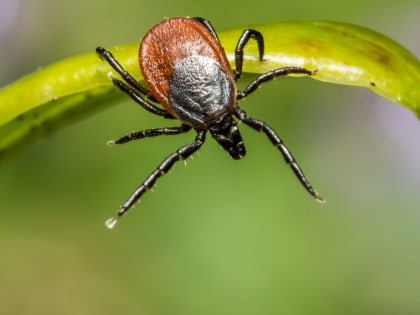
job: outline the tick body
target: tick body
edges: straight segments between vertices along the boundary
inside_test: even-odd
[[[246,29],[238,41],[235,51],[235,69],[232,70],[215,31],[208,20],[200,18],[174,18],[163,21],[151,29],[142,40],[139,51],[139,64],[147,87],[142,86],[122,67],[109,51],[99,46],[96,51],[121,76],[122,80],[114,78],[113,83],[145,109],[167,119],[175,119],[181,122],[181,126],[150,129],[131,133],[115,141],[111,141],[110,144],[121,144],[133,140],[162,135],[175,135],[194,129],[197,134],[193,142],[182,147],[170,155],[155,169],[122,206],[116,216],[107,221],[107,227],[113,227],[117,221],[147,190],[151,189],[158,178],[169,171],[176,161],[186,159],[199,149],[205,141],[206,131],[235,159],[240,159],[246,155],[245,147],[236,123],[237,119],[252,128],[265,134],[281,153],[307,191],[320,202],[324,201],[312,187],[292,155],[274,130],[264,122],[250,117],[237,105],[237,101],[255,91],[259,85],[276,77],[292,74],[314,75],[316,71],[311,71],[304,68],[292,67],[279,68],[261,75],[254,80],[242,91],[237,91],[235,83],[242,75],[243,49],[251,38],[257,41],[259,52],[259,59],[263,61],[264,49],[263,35],[256,30]]]
[[[206,130],[212,124],[216,122],[226,114],[232,114],[236,103],[236,91],[235,82],[226,56],[218,41],[205,25],[193,19],[181,18],[183,19],[172,19],[165,21],[151,29],[146,35],[142,41],[139,52],[139,64],[145,80],[149,89],[158,102],[173,116],[185,124],[197,129]]]

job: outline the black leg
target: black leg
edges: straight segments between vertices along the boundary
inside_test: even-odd
[[[111,218],[106,221],[106,226],[111,229],[117,222],[119,218],[123,216],[136,202],[145,192],[151,189],[157,180],[159,178],[170,170],[177,161],[181,160],[185,160],[189,157],[201,147],[205,140],[206,130],[197,130],[197,134],[193,143],[187,145],[179,149],[175,152],[169,156],[157,167],[155,171],[150,174],[146,179],[135,191],[130,197],[122,206],[118,212],[116,216]]]
[[[147,137],[152,137],[162,135],[175,135],[189,131],[191,127],[186,125],[182,125],[179,127],[174,127],[160,128],[148,129],[146,130],[133,132],[122,137],[114,141],[115,140],[108,141],[108,145],[121,144],[129,142],[129,141],[141,139]]]
[[[105,49],[101,47],[97,47],[96,51],[100,57],[107,61],[110,66],[118,73],[125,82],[117,79],[113,79],[114,85],[124,92],[128,94],[132,99],[138,103],[144,108],[154,114],[168,118],[173,118],[169,113],[162,109],[150,103],[143,99],[142,95],[146,96],[150,100],[155,102],[156,101],[150,92],[150,91],[137,82],[135,78],[124,69],[115,58],[112,53]]]
[[[161,116],[168,119],[175,119],[175,117],[174,117],[165,110],[158,107],[150,103],[143,99],[143,97],[135,90],[126,84],[122,81],[117,79],[113,79],[113,84],[117,87],[122,91],[130,96],[136,103],[140,104],[143,108],[156,115]]]
[[[236,82],[240,78],[242,73],[243,59],[243,51],[244,47],[248,42],[252,38],[256,40],[258,45],[259,55],[259,60],[262,62],[264,53],[264,42],[263,35],[259,31],[251,29],[247,29],[243,31],[243,32],[237,43],[235,50],[235,63],[234,78]]]
[[[96,50],[97,54],[107,62],[123,79],[126,83],[137,91],[144,95],[153,101],[156,101],[150,92],[144,87],[140,84],[138,82],[133,76],[124,69],[112,54],[112,53],[102,47],[97,47]]]
[[[310,194],[319,202],[324,202],[325,200],[315,191],[310,183],[306,177],[293,156],[281,139],[276,133],[273,129],[264,122],[256,119],[247,117],[246,113],[237,106],[235,110],[235,115],[238,119],[242,121],[247,125],[256,130],[260,132],[264,132],[271,142],[276,146],[283,156],[286,163],[290,166],[294,173],[301,183]]]
[[[285,76],[293,74],[298,75],[314,75],[317,71],[311,71],[304,68],[296,67],[285,67],[283,68],[279,68],[265,73],[261,75],[250,83],[243,91],[237,91],[237,99],[241,99],[245,97],[255,91],[261,84],[274,79],[280,76]]]
[[[212,34],[217,40],[220,44],[220,41],[216,32],[214,28],[211,23],[207,19],[200,17],[194,17],[193,19],[199,22],[205,26]]]

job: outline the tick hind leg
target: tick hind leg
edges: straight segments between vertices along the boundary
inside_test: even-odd
[[[172,119],[175,118],[166,111],[147,101],[142,97],[145,96],[152,102],[156,102],[150,91],[143,86],[129,73],[124,69],[112,54],[112,53],[105,49],[106,48],[98,47],[96,49],[97,54],[109,64],[121,77],[123,81],[113,78],[112,80],[114,85],[127,94],[137,103],[141,105],[143,108],[156,115],[166,118]]]
[[[189,157],[201,147],[205,140],[206,131],[202,130],[197,132],[197,134],[193,143],[187,145],[182,147],[167,157],[146,179],[134,192],[129,198],[121,207],[116,216],[111,218],[106,221],[106,226],[109,228],[113,228],[117,222],[119,218],[123,216],[140,198],[145,192],[151,189],[154,185],[158,178],[169,172],[169,171],[177,161],[185,160]]]
[[[200,17],[194,17],[193,19],[199,22],[205,26],[212,34],[214,37],[220,44],[220,41],[216,32],[210,21],[204,18]]]
[[[241,77],[242,73],[244,53],[243,52],[245,46],[246,46],[250,39],[256,40],[258,46],[259,58],[260,61],[263,61],[264,53],[264,39],[262,33],[256,30],[252,29],[245,29],[239,39],[236,46],[235,51],[235,68],[233,72],[235,82]],[[312,75],[317,71],[310,71],[304,68],[298,67],[282,67],[268,72],[262,75],[252,82],[245,91],[238,93],[237,98],[240,99],[253,92],[260,84],[264,82],[269,81],[279,76],[287,75],[292,74],[308,75]]]
[[[253,118],[247,117],[246,113],[237,106],[235,110],[235,115],[238,119],[242,121],[247,125],[256,130],[260,132],[264,132],[271,142],[276,146],[283,156],[285,161],[291,168],[296,176],[307,191],[319,202],[323,203],[325,200],[317,193],[308,180],[293,156],[281,139],[273,129],[264,122]]]
[[[243,50],[245,46],[251,38],[256,40],[257,42],[259,53],[259,60],[262,61],[264,53],[264,42],[263,35],[259,31],[252,29],[247,29],[243,31],[243,32],[237,43],[235,50],[235,69],[233,73],[235,81],[236,81],[240,78],[242,74],[243,60]]]
[[[111,52],[102,47],[97,47],[96,50],[97,54],[109,64],[123,79],[126,83],[137,91],[148,97],[150,100],[155,101],[155,100],[151,94],[147,89],[137,82],[137,81],[130,73],[126,71],[116,59]]]

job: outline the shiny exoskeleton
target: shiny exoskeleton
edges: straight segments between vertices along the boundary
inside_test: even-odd
[[[273,70],[261,75],[254,80],[242,91],[237,91],[235,82],[242,76],[243,48],[251,38],[257,41],[259,53],[259,60],[263,61],[264,51],[264,41],[261,33],[252,29],[244,30],[235,48],[235,69],[232,70],[216,33],[209,21],[202,18],[174,18],[163,21],[151,29],[142,40],[139,52],[139,63],[147,88],[138,83],[118,62],[110,52],[100,47],[95,50],[121,76],[122,80],[113,78],[113,84],[130,96],[133,100],[152,113],[168,119],[178,119],[182,124],[178,127],[155,128],[131,133],[115,141],[110,141],[109,144],[121,144],[133,140],[162,135],[173,135],[183,133],[193,129],[197,132],[194,142],[182,147],[167,157],[145,180],[122,206],[115,217],[107,221],[107,226],[112,227],[123,214],[148,190],[152,187],[158,178],[169,171],[176,161],[186,159],[199,149],[204,142],[207,131],[230,155],[233,159],[240,159],[245,156],[246,150],[234,117],[253,129],[263,132],[278,149],[308,192],[319,201],[323,201],[308,181],[294,158],[275,131],[264,122],[250,117],[237,105],[237,100],[242,99],[257,89],[259,85],[274,78],[291,74],[314,75],[315,71],[297,67],[286,67]],[[156,103],[164,107],[157,107]]]

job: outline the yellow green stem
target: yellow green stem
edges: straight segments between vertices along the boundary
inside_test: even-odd
[[[359,26],[337,22],[315,21],[291,21],[260,25],[249,26],[263,33],[265,41],[265,54],[263,62],[259,62],[256,44],[251,41],[246,47],[243,71],[251,73],[263,73],[270,70],[286,66],[296,66],[318,71],[312,78],[331,83],[362,86],[369,88],[380,95],[407,108],[420,116],[420,61],[406,49],[386,36]],[[18,149],[42,136],[114,103],[120,98],[122,93],[116,93],[109,78],[112,69],[98,58],[94,50],[87,53],[68,58],[43,68],[22,78],[0,90],[0,161]],[[138,65],[137,53],[139,42],[127,45],[114,47],[110,49],[123,66],[140,81],[142,77]],[[233,64],[234,48],[244,27],[235,29],[217,32],[229,58]]]

